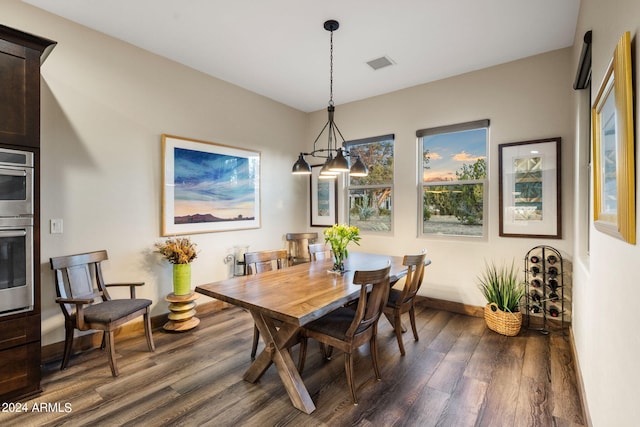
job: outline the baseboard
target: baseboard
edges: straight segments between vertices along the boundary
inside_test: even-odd
[[[88,350],[100,346],[102,341],[102,332],[95,332],[79,336],[75,336],[73,346],[73,352],[75,353]],[[48,363],[62,360],[64,349],[64,341],[42,346],[41,351],[42,363]],[[144,327],[142,317],[124,325],[114,332],[116,340],[132,336],[140,335],[144,333]],[[196,306],[196,311],[199,315],[203,315],[226,308],[231,306],[227,303],[216,300],[213,300]],[[164,313],[156,316],[152,316],[151,323],[153,330],[161,328],[168,320],[168,313]]]
[[[590,413],[587,401],[585,397],[586,396],[583,378],[581,373],[581,369],[579,364],[579,360],[577,354],[573,332],[573,328],[569,326],[569,341],[572,354],[572,358],[574,362],[575,373],[577,382],[578,391],[580,399],[582,406],[583,414],[585,423],[587,427],[592,427],[593,425],[590,417]]]
[[[418,295],[416,298],[416,303],[427,307],[476,317],[484,317],[484,307],[473,306],[461,303],[427,297]]]

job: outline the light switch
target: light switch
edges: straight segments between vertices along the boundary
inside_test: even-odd
[[[62,234],[63,232],[63,219],[51,219],[50,222],[50,233],[53,234]]]

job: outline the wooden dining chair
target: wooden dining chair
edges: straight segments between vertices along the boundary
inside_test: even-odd
[[[308,248],[310,256],[312,262],[315,261],[327,259],[330,259],[332,255],[331,250],[325,243],[316,243],[314,244],[308,244]]]
[[[141,282],[135,283],[121,283],[105,284],[101,268],[101,263],[109,258],[105,250],[86,253],[50,258],[51,267],[54,271],[57,297],[55,301],[59,304],[65,318],[65,345],[61,370],[67,367],[73,344],[74,330],[103,330],[102,349],[106,348],[112,375],[116,378],[119,373],[116,363],[115,354],[114,331],[123,324],[139,316],[143,316],[146,339],[149,351],[155,351],[155,345],[153,341],[149,311],[152,301],[147,299],[136,299],[135,294],[135,287],[145,284]],[[106,288],[114,286],[127,286],[130,290],[130,299],[112,299]]]
[[[410,317],[410,321],[415,341],[419,340],[415,319],[415,299],[423,281],[426,253],[418,255],[405,255],[403,261],[403,265],[407,266],[407,274],[402,289],[391,288],[387,302],[384,308],[383,312],[394,328],[401,355],[405,356],[405,349],[403,344],[401,315],[408,312]]]
[[[307,348],[307,339],[312,338],[320,342],[322,347],[329,346],[343,351],[345,356],[345,368],[348,384],[354,404],[358,404],[353,377],[353,352],[359,347],[368,342],[370,343],[370,352],[376,378],[381,379],[380,371],[378,366],[376,341],[377,329],[377,324],[388,297],[389,289],[389,274],[390,266],[379,270],[369,271],[358,271],[354,273],[353,283],[361,286],[357,308],[341,307],[302,327],[299,366],[299,373],[303,371]],[[329,358],[322,348],[325,358]],[[370,285],[372,290],[367,291]]]
[[[248,275],[257,274],[268,271],[285,268],[289,265],[289,258],[287,250],[281,249],[283,250],[270,250],[245,253],[245,262]],[[254,331],[251,355],[251,360],[255,359],[260,335],[259,331],[256,325],[254,323]]]
[[[288,245],[289,259],[290,265],[296,265],[301,263],[310,262],[310,256],[307,245],[315,243],[318,238],[318,232],[310,232],[308,233],[287,233],[285,237]]]

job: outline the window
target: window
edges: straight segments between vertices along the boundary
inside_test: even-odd
[[[422,202],[420,205],[421,235],[434,235],[480,237],[485,236],[485,223],[487,180],[487,163],[486,159],[489,119],[422,130],[417,131],[421,164],[419,168],[421,175],[419,188]]]
[[[392,232],[392,203],[394,135],[380,136],[347,142],[346,146],[354,161],[358,155],[368,168],[369,174],[365,177],[349,177],[348,184],[348,209],[349,224],[357,226],[363,231]]]

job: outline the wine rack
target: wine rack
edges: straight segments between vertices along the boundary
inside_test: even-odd
[[[538,330],[543,333],[548,333],[547,324],[548,319],[559,320],[563,336],[565,331],[565,276],[563,259],[558,250],[548,246],[536,246],[527,252],[525,260],[525,289],[526,327],[531,328],[532,318],[541,318],[542,327]]]

